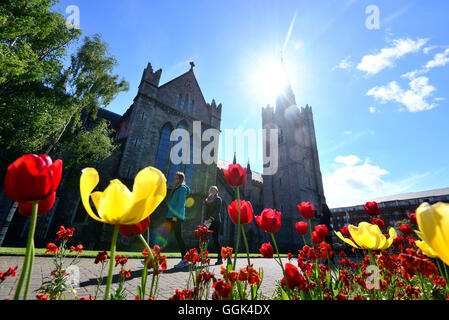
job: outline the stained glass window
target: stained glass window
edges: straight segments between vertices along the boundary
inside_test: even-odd
[[[172,129],[170,125],[166,124],[163,128],[161,132],[160,142],[159,145],[157,156],[156,164],[156,168],[158,169],[166,175],[167,171],[167,162],[169,158],[170,148],[170,136]]]

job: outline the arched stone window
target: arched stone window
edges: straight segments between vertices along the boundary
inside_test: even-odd
[[[179,108],[181,106],[182,98],[182,94],[179,94],[178,98],[177,107]]]
[[[169,185],[172,185],[174,180],[175,173],[179,171],[181,171],[183,163],[177,164],[173,164],[170,160],[170,163],[168,175],[167,180]],[[177,129],[186,129],[186,126],[184,122],[180,122],[178,126],[177,125]],[[179,137],[178,140],[173,142],[173,146],[178,144],[181,140],[183,138]],[[178,156],[182,156],[182,154],[178,152]],[[180,152],[182,151],[181,149]]]
[[[163,127],[160,134],[160,138],[156,162],[156,168],[158,169],[166,175],[167,175],[167,170],[170,151],[170,135],[172,130],[172,126],[168,123],[163,126]]]
[[[184,171],[186,179],[186,184],[190,186],[191,186],[192,182],[193,170],[193,136],[191,136],[190,139],[190,159],[189,163],[185,165],[185,171]]]
[[[184,103],[184,107],[183,107],[185,111],[188,111],[189,97],[188,93],[187,95],[186,93]]]

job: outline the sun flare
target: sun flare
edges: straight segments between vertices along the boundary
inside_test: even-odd
[[[286,75],[284,70],[280,59],[276,60],[273,56],[273,58],[268,58],[262,59],[256,64],[252,73],[253,78],[252,80],[253,88],[256,94],[261,96],[267,103],[274,104],[278,95],[283,91],[287,83]]]

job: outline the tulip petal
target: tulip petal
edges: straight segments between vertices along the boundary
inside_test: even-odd
[[[431,258],[437,258],[438,256],[432,249],[431,247],[427,245],[424,241],[416,240],[415,243],[416,244],[418,248],[420,248],[425,255]]]
[[[397,236],[397,234],[394,228],[390,228],[389,231],[389,237],[386,242],[386,244],[380,249],[383,250],[384,250],[390,247],[394,241],[394,240]]]
[[[54,193],[58,187],[60,183],[62,177],[62,173],[63,161],[59,159],[58,159],[51,165],[50,170],[51,170],[53,175],[52,182],[52,190]]]
[[[364,242],[367,246],[370,249],[374,250],[378,249],[385,244],[386,240],[385,236],[382,233],[380,229],[377,224],[372,224],[366,223],[364,226],[365,230],[363,231],[365,231],[363,235]]]
[[[106,222],[103,220],[96,216],[92,209],[90,205],[90,201],[89,200],[91,193],[99,183],[99,176],[97,171],[93,168],[87,168],[82,170],[82,174],[80,180],[80,189],[81,199],[85,209],[90,216],[94,219],[100,222]],[[96,198],[97,203],[96,205],[98,209],[97,205],[99,201],[98,202]]]
[[[334,232],[337,236],[338,237],[343,241],[348,244],[358,249],[361,249],[350,239],[344,238],[344,237],[341,233],[340,231],[334,231]]]
[[[132,224],[127,222],[131,219],[126,213],[130,207],[132,203],[132,195],[128,188],[120,181],[121,180],[116,179],[111,181],[108,187],[104,191],[99,198],[99,204],[98,211],[101,216],[103,220],[110,224]]]
[[[350,225],[349,224],[348,229],[351,235],[351,236],[358,245],[363,249],[367,249],[366,245],[364,244],[363,239],[360,235],[363,235],[362,227],[359,223],[359,227],[354,227],[356,226]]]
[[[137,224],[153,213],[166,196],[166,179],[163,173],[158,169],[151,167],[147,167],[138,173],[134,181],[132,196],[132,204],[126,213],[128,224]]]
[[[428,245],[438,256],[444,262],[449,265],[449,204],[439,202],[431,206],[427,203],[423,203],[416,211],[416,215],[419,229],[421,232],[422,238]]]

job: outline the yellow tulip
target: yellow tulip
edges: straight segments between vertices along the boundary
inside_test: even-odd
[[[158,206],[162,202],[166,195],[166,179],[163,173],[157,169],[152,167],[147,167],[138,173],[135,179],[132,193],[119,179],[112,180],[108,187],[102,192],[92,192],[99,183],[99,176],[97,170],[90,168],[83,169],[80,181],[80,190],[82,202],[88,214],[97,221],[114,225],[133,225],[139,223],[150,215]],[[89,201],[91,197],[98,214],[98,216],[93,212]]]
[[[371,224],[367,222],[362,222],[356,227],[349,224],[348,229],[354,241],[350,239],[344,238],[340,231],[334,233],[341,239],[341,240],[358,249],[384,250],[390,247],[396,237],[396,233],[394,228],[389,228],[389,238],[387,239],[380,229],[377,224]]]
[[[422,203],[416,211],[417,224],[420,231],[418,234],[421,238],[443,262],[449,265],[449,204],[440,202],[431,206],[429,203]]]
[[[436,258],[438,257],[436,253],[423,241],[418,240],[414,242],[417,246],[417,247],[421,249],[424,254],[428,257],[432,258]]]

